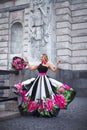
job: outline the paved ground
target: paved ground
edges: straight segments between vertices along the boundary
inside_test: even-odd
[[[15,117],[11,119],[8,119],[0,121],[0,130],[87,130],[87,98],[75,98],[74,100],[69,106],[67,110],[61,110],[58,116],[57,117],[49,118],[36,117],[30,116],[23,116]]]

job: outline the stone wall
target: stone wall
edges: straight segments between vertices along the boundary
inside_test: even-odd
[[[31,1],[29,0],[15,0],[17,1],[11,0],[4,0],[0,1],[0,69],[9,69],[12,57],[16,55],[24,57],[25,55],[29,55],[32,42],[31,39],[33,38],[38,42],[34,42],[33,47],[34,47],[39,44],[39,49],[37,48],[38,49],[37,53],[41,52],[41,50],[43,50],[40,45],[39,41],[41,41],[41,29],[40,21],[36,19],[40,18],[38,10],[40,8],[43,14],[43,24],[45,20],[46,27],[45,25],[43,28],[44,30],[44,37],[47,42],[52,40],[56,44],[49,43],[47,47],[48,48],[47,53],[50,54],[50,60],[53,54],[56,57],[53,59],[61,59],[62,62],[57,73],[55,75],[51,74],[54,77],[58,80],[62,82],[67,83],[72,86],[77,87],[75,88],[79,91],[80,89],[80,95],[83,90],[87,90],[86,86],[87,82],[87,30],[87,0],[48,0],[46,4],[46,0],[34,0],[35,4],[38,3],[40,4],[41,1],[45,1],[45,5],[43,4],[39,6],[34,5],[34,10],[33,9],[33,5]],[[11,25],[12,24],[17,21],[19,21],[23,26],[23,50],[22,54],[10,54],[9,47],[11,43],[10,39]],[[50,33],[50,29],[48,29],[48,32],[46,36],[46,28],[47,26],[46,21],[47,19],[47,21],[50,19],[51,13],[50,11],[52,11],[52,19],[54,22],[52,21],[52,24],[47,24],[51,26],[51,32],[53,33]],[[29,71],[30,75],[25,74],[25,78],[33,76],[34,74],[32,75]],[[55,46],[54,54],[52,53],[53,45]],[[11,16],[12,14],[15,14],[12,21]],[[30,22],[30,19],[32,15],[33,21],[33,22]],[[31,52],[36,56],[36,49],[35,51]],[[33,23],[34,21],[36,25],[33,25]],[[38,12],[34,13],[33,10]],[[52,38],[48,38],[48,35],[51,37]],[[49,49],[51,50],[50,53],[49,53]],[[56,36],[56,41],[54,40],[55,38]],[[52,3],[51,5],[49,4],[48,3]],[[50,9],[49,13],[47,10],[49,10]],[[49,19],[48,18],[47,16],[49,16]],[[42,19],[42,17],[41,13],[41,17]],[[54,10],[53,12],[52,9]]]
[[[72,12],[72,34],[71,32],[72,40],[72,69],[75,70],[87,70],[87,0],[72,0],[72,4],[71,8]]]
[[[3,12],[1,13],[0,14],[0,69],[7,69],[8,67],[7,68],[8,64],[8,60],[7,62],[8,54],[8,48],[9,36],[8,35],[9,31],[8,33],[9,23],[9,12]]]
[[[71,13],[72,15],[71,9],[71,5],[70,1],[66,0],[66,1],[57,0],[55,4],[56,21],[56,29],[57,43],[56,41],[57,47],[57,57],[62,60],[62,63],[60,67],[63,69],[70,70],[72,69],[72,58],[71,60],[72,55],[71,40],[72,42],[71,35],[71,31],[72,27],[71,20]]]

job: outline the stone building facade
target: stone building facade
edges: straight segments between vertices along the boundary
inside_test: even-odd
[[[83,96],[87,96],[87,85],[86,87],[87,81],[87,0],[0,0],[0,70],[6,70],[11,69],[11,62],[13,57],[16,56],[20,56],[24,58],[25,56],[29,57],[31,64],[35,63],[38,59],[41,53],[47,53],[49,58],[50,62],[55,65],[57,59],[61,59],[62,62],[59,68],[59,71],[55,74],[51,73],[53,72],[49,72],[53,76],[60,81],[68,84],[75,88],[78,92],[77,96],[78,95]],[[25,69],[25,72],[20,72],[19,76],[13,76],[12,80],[16,81],[20,81],[29,77],[31,77],[37,73],[35,72],[27,72]]]

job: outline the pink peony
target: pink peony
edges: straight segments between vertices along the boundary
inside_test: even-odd
[[[63,93],[64,92],[64,88],[62,86],[58,88],[58,92]]]
[[[20,83],[16,84],[13,86],[18,89],[17,90],[16,93],[20,92],[21,88],[22,88],[22,84]]]
[[[27,107],[28,112],[31,112],[37,109],[38,106],[36,102],[32,101],[30,101]]]
[[[53,101],[51,99],[47,99],[46,102],[46,110],[48,111],[52,111],[53,105]]]
[[[70,87],[67,85],[65,84],[64,83],[62,87],[68,90],[70,90]]]
[[[55,95],[54,96],[54,104],[58,106],[60,108],[64,108],[64,107],[66,104],[65,98],[61,95],[57,95],[59,94]]]
[[[37,103],[39,104],[38,107],[39,110],[42,111],[44,110],[44,103],[42,99],[40,102],[41,103]]]

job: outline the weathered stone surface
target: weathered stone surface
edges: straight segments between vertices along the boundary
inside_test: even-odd
[[[57,55],[60,56],[67,56],[65,55],[70,56],[71,56],[71,50],[67,49],[58,49],[57,51]]]
[[[84,0],[72,0],[72,4],[76,4],[74,5],[81,3],[79,4],[83,4],[84,2],[84,5],[87,1],[87,0],[82,1]]]
[[[64,35],[60,36],[57,36],[57,42],[71,42],[71,37],[68,35]]]
[[[81,56],[87,56],[87,50],[76,50],[74,51],[73,49],[72,56],[78,56],[78,58]]]
[[[0,48],[5,47],[9,46],[8,45],[8,42],[0,42]]]
[[[61,14],[63,15],[59,15],[57,16],[56,14],[56,21],[61,22],[67,21],[72,22],[71,17],[69,14]]]
[[[55,3],[55,8],[59,8],[60,9],[61,8],[68,7],[68,9],[70,4],[69,1],[63,1],[65,2],[57,3],[59,4]]]
[[[83,41],[83,43],[86,42],[87,42],[87,36],[82,36],[78,37],[73,37],[72,39],[72,43],[82,43]],[[84,47],[84,49],[85,49],[85,48]]]
[[[0,54],[0,59],[4,59],[2,60],[7,59],[7,54],[2,54],[4,55]]]
[[[0,30],[8,29],[9,27],[10,26],[6,23],[7,24],[0,24]]]
[[[57,35],[65,35],[67,34],[71,35],[71,29],[66,27],[66,28],[57,29],[56,34]]]
[[[8,35],[9,31],[8,29],[4,30],[0,30],[0,36],[4,35]]]
[[[78,16],[87,15],[87,9],[82,9],[84,10],[80,10],[72,11],[72,16]]]
[[[87,43],[82,43],[84,42],[80,43],[81,44],[78,43],[72,44],[72,50],[82,50],[87,49]]]
[[[65,55],[61,56],[63,55],[59,56],[58,55],[58,59],[62,60],[61,61],[61,63],[66,64],[67,63],[71,64],[71,59],[72,61],[71,56],[66,56],[68,55],[64,56]]]
[[[57,22],[57,28],[67,28],[65,27],[70,28],[71,28],[71,26],[70,22]]]
[[[85,15],[82,16],[72,17],[72,22],[73,24],[80,23],[86,23],[87,21],[87,16]]]
[[[82,64],[84,63],[80,64],[73,64],[72,67],[73,70],[87,70],[87,64]]]
[[[7,18],[0,18],[0,24],[7,23],[9,22],[9,19]]]
[[[8,53],[8,48],[0,48],[0,54],[4,54]]]
[[[65,63],[63,64],[61,64],[59,68],[66,70],[71,70],[72,67],[71,64]]]
[[[9,15],[9,12],[4,12],[0,13],[0,18],[6,18],[7,17],[8,19]]]
[[[85,56],[82,57],[82,56],[78,58],[79,57],[74,56],[76,57],[72,57],[72,64],[86,64],[87,62],[87,57]]]
[[[87,0],[85,3],[79,3],[75,5],[71,5],[71,9],[72,11],[75,10],[87,9],[87,2],[86,4]],[[83,2],[84,2],[84,1],[83,0]]]
[[[85,29],[87,27],[87,23],[85,21],[84,23],[80,23],[72,24],[72,29]]]
[[[71,51],[71,47],[72,47],[70,42],[57,42],[56,45],[57,48],[60,49],[70,49]]]
[[[74,37],[79,36],[87,36],[87,29],[80,29],[82,30],[78,29],[80,30],[72,30],[72,34],[71,32],[72,37],[76,36]]]
[[[56,15],[67,14],[71,15],[71,12],[69,8],[62,8],[60,9],[56,9]]]

